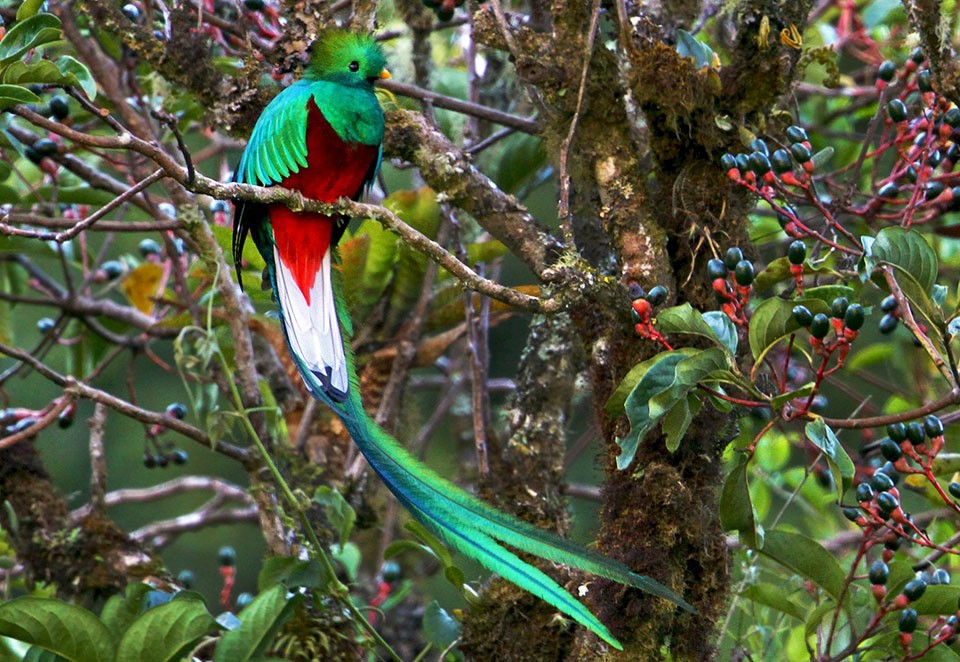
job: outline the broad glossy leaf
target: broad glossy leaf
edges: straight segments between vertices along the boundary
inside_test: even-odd
[[[684,398],[680,399],[666,414],[663,418],[662,426],[665,437],[665,444],[668,451],[673,452],[677,449],[694,417],[699,411],[702,405],[702,400],[694,395],[690,394]]]
[[[39,12],[45,0],[24,0],[18,9],[16,15],[16,21],[22,21],[33,16]]]
[[[887,263],[898,267],[914,277],[926,294],[931,293],[938,274],[938,262],[936,254],[924,237],[917,230],[905,230],[897,225],[881,229],[863,260],[871,272],[875,264]]]
[[[24,596],[0,605],[0,634],[53,652],[72,662],[111,662],[114,658],[114,649],[109,629],[90,612],[80,607],[59,600]]]
[[[616,441],[621,448],[621,452],[617,459],[617,469],[625,469],[632,461],[640,442],[659,421],[659,417],[669,408],[669,401],[672,396],[668,393],[677,380],[676,368],[683,361],[700,354],[702,350],[687,348],[662,353],[652,358],[649,367],[637,383],[627,398],[624,407],[630,423],[630,429],[625,437]],[[655,417],[651,414],[651,399],[667,390],[666,402],[662,399],[658,406],[659,416]]]
[[[178,598],[147,611],[131,624],[121,639],[117,649],[116,659],[128,662],[173,662],[180,659],[203,637],[219,627],[200,599]]]
[[[802,577],[811,581],[838,600],[845,586],[845,573],[833,555],[815,541],[798,533],[779,530],[771,530],[766,533],[765,542],[761,552],[765,555],[783,565]]]
[[[747,467],[748,459],[746,455],[741,454],[738,463],[727,476],[723,485],[720,501],[720,519],[721,527],[726,531],[738,531],[744,543],[754,549],[761,549],[765,543],[765,535],[762,527],[757,520],[756,513],[751,500],[747,478]]]
[[[241,611],[238,617],[241,622],[240,626],[223,634],[217,646],[214,657],[214,662],[245,662],[251,660],[258,660],[284,623],[292,616],[298,604],[304,599],[301,594],[290,594],[286,586],[275,585],[263,592]]]
[[[123,595],[115,595],[110,598],[101,610],[100,619],[110,631],[115,641],[119,641],[123,634],[133,622],[137,619],[144,607],[144,599],[152,589],[148,584],[140,583],[127,586]]]
[[[748,338],[751,351],[759,366],[763,357],[776,343],[802,327],[794,320],[792,312],[793,308],[798,305],[805,305],[813,314],[822,313],[829,314],[829,305],[819,298],[805,298],[793,300],[786,300],[774,297],[765,301],[757,307],[751,318]]]
[[[737,340],[736,328],[728,316],[718,311],[713,311],[706,313],[701,313],[693,308],[688,302],[683,304],[663,310],[656,316],[657,329],[663,334],[689,334],[704,337],[716,344],[727,349],[732,354],[736,352]]]
[[[960,586],[946,585],[929,585],[921,598],[910,605],[920,614],[927,615],[952,615],[956,613],[960,594]]]
[[[753,284],[754,290],[759,292],[777,283],[789,280],[793,282],[794,276],[790,269],[791,264],[786,256],[770,261],[763,270],[757,274]],[[822,265],[813,266],[808,261],[803,263],[803,275],[838,275],[836,271],[829,267]]]
[[[60,39],[61,33],[61,22],[55,15],[47,13],[39,13],[16,23],[0,40],[0,65],[8,64],[24,55],[28,51],[41,45]]]
[[[97,87],[96,82],[88,68],[83,64],[71,56],[65,55],[58,58],[56,62],[57,67],[64,77],[68,79],[72,78],[75,82],[73,84],[81,88],[88,98],[94,100],[97,94]]]
[[[837,499],[842,501],[843,495],[852,484],[855,471],[854,464],[844,449],[836,435],[830,427],[826,425],[823,419],[819,417],[805,426],[805,433],[808,439],[823,452],[838,490]]]
[[[33,103],[38,103],[42,100],[38,96],[26,88],[18,85],[4,84],[0,84],[0,110],[20,104]]]
[[[762,583],[749,586],[741,593],[741,597],[774,609],[790,616],[802,622],[806,619],[807,609],[787,597],[782,586],[777,586],[767,583]]]
[[[321,588],[327,584],[326,572],[322,564],[316,560],[303,560],[293,557],[274,556],[266,559],[258,576],[258,587],[260,591],[265,591],[275,584],[283,584],[288,587],[303,587],[313,589]]]

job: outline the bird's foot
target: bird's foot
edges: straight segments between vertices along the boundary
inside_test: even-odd
[[[302,212],[304,209],[306,204],[306,200],[302,194],[298,191],[294,191],[294,195],[290,200],[288,205],[291,210],[295,212]]]

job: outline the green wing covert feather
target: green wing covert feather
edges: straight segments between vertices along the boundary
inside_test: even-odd
[[[266,108],[254,128],[237,170],[237,182],[267,186],[281,183],[284,178],[307,166],[306,134],[308,113],[308,102],[313,95],[311,81],[301,80],[284,89]]]

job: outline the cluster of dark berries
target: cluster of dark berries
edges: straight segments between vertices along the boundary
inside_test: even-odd
[[[891,601],[887,602],[887,587],[890,571],[886,561],[878,559],[869,566],[868,576],[872,592],[877,604],[881,605],[882,613],[901,611],[898,619],[899,641],[905,652],[909,652],[913,633],[918,625],[918,611],[910,605],[921,598],[926,592],[928,585],[949,585],[951,581],[950,573],[943,569],[936,570],[927,575],[917,577],[906,584],[898,595]],[[951,646],[957,639],[960,611],[960,604],[958,604],[958,612],[945,619],[941,617],[940,621],[933,628],[936,632],[933,643],[944,643]]]
[[[871,212],[875,213],[883,204],[910,204],[913,199],[949,210],[960,209],[960,186],[950,187],[935,176],[938,169],[941,177],[949,175],[960,161],[960,107],[935,93],[930,70],[920,68],[925,58],[918,48],[900,70],[890,61],[883,62],[877,69],[877,86],[881,89],[892,83],[899,86],[897,96],[889,101],[884,108],[888,122],[896,134],[895,143],[899,145],[902,158],[895,163],[888,177],[880,181],[876,197],[871,203]],[[917,190],[917,194],[904,196],[904,191]]]
[[[424,5],[435,13],[439,21],[444,22],[452,20],[456,8],[464,5],[464,0],[423,0]]]
[[[634,328],[640,337],[657,340],[668,349],[672,349],[653,324],[653,316],[654,308],[661,306],[666,302],[668,295],[667,289],[661,285],[654,286],[649,292],[645,292],[641,285],[634,283],[630,283],[629,292],[632,301],[632,310],[637,322]]]
[[[171,463],[182,466],[188,462],[189,456],[187,452],[170,444],[162,448],[158,438],[168,428],[161,424],[154,424],[147,429],[147,439],[148,447],[143,456],[143,463],[146,468],[165,468]],[[171,403],[165,410],[165,416],[181,420],[186,416],[187,410],[182,403]],[[151,444],[154,448],[150,449]]]
[[[800,326],[809,330],[811,345],[816,353],[828,356],[834,352],[838,351],[838,367],[843,364],[851,344],[857,337],[865,321],[865,309],[858,303],[850,303],[846,297],[836,297],[830,307],[830,315],[823,313],[814,314],[803,304],[795,306],[792,311],[794,321]],[[832,328],[836,338],[832,341],[825,341]]]
[[[919,471],[909,465],[910,460],[923,467],[929,468],[933,460],[943,448],[945,443],[943,423],[938,416],[930,415],[925,418],[923,422],[914,421],[907,424],[901,423],[892,424],[887,427],[888,438],[880,441],[880,450],[885,459],[893,463],[894,467],[902,473],[915,473]]]
[[[757,187],[762,191],[765,187],[769,189],[768,193],[772,194],[772,187],[778,179],[784,184],[790,186],[799,186],[815,169],[811,145],[805,130],[801,127],[793,125],[787,128],[785,133],[788,147],[775,149],[772,154],[766,142],[761,138],[754,139],[750,145],[751,152],[744,152],[737,154],[725,153],[721,158],[721,166],[731,180],[748,185],[752,188]],[[794,170],[798,165],[799,171]]]
[[[756,274],[754,266],[749,260],[744,259],[742,252],[738,247],[731,247],[727,251],[723,259],[711,259],[707,265],[708,277],[717,300],[721,305],[721,310],[736,324],[744,327],[747,323],[745,311]]]

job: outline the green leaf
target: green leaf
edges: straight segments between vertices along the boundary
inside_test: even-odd
[[[145,596],[153,589],[149,585],[141,583],[128,585],[125,590],[123,596],[115,595],[110,598],[101,610],[100,619],[107,627],[111,633],[114,641],[118,641],[130,626],[138,617],[143,609]]]
[[[767,532],[761,553],[776,561],[802,577],[813,582],[838,600],[845,586],[845,574],[834,556],[814,540],[797,533],[780,530],[772,530]]]
[[[795,321],[792,312],[793,308],[798,305],[805,305],[813,314],[822,313],[829,314],[829,305],[818,298],[805,298],[790,301],[778,298],[771,298],[758,305],[751,318],[748,338],[752,354],[755,359],[756,365],[760,365],[762,359],[769,350],[780,341],[801,328],[799,324]]]
[[[246,262],[250,269],[254,270],[259,273],[265,269],[266,263],[252,241],[246,241],[243,247],[242,254],[242,259]],[[210,227],[216,239],[218,244],[225,255],[232,255],[232,228],[225,226],[211,224]]]
[[[936,254],[924,237],[916,230],[905,230],[897,225],[880,230],[869,249],[865,246],[864,264],[871,273],[875,264],[886,263],[898,267],[914,277],[925,293],[930,294],[935,283],[938,273],[938,262]]]
[[[662,353],[652,358],[653,362],[627,397],[625,408],[631,427],[625,438],[616,440],[622,450],[617,459],[618,469],[625,469],[632,461],[641,440],[656,426],[663,415],[710,373],[724,368],[728,365],[726,355],[719,349],[699,350],[687,348]]]
[[[683,398],[667,412],[663,419],[663,430],[666,438],[665,443],[667,450],[672,453],[678,448],[693,418],[699,411],[702,404],[702,400],[691,394]]]
[[[739,458],[738,464],[731,471],[725,479],[720,498],[720,521],[722,529],[726,531],[738,531],[743,542],[753,549],[761,549],[765,544],[765,536],[762,526],[757,522],[756,513],[751,500],[747,478],[748,457],[743,453]]]
[[[661,353],[643,362],[634,366],[628,373],[612,394],[605,405],[606,412],[612,416],[618,416],[623,412],[626,401],[628,397],[641,379],[666,353]],[[677,351],[684,352],[688,355],[696,351],[693,347]]]
[[[425,639],[439,651],[445,650],[461,636],[462,630],[462,624],[450,615],[435,600],[426,607],[423,618],[423,628]]]
[[[807,610],[788,598],[784,592],[782,586],[777,586],[767,583],[762,583],[749,586],[740,594],[742,597],[757,603],[774,609],[790,616],[802,622],[806,620]]]
[[[310,589],[317,589],[326,586],[326,572],[319,560],[301,560],[294,557],[274,556],[266,559],[258,576],[257,586],[260,591],[267,591],[271,586],[281,583],[288,587],[304,587]]]
[[[65,79],[75,81],[73,84],[81,88],[87,97],[91,100],[95,99],[97,92],[97,87],[96,82],[88,68],[78,60],[69,55],[65,55],[58,58],[56,62],[57,69],[63,74]]]
[[[51,13],[38,13],[15,24],[0,41],[0,66],[5,65],[19,58],[29,51],[44,44],[59,40],[61,36],[61,21]]]
[[[117,648],[116,659],[126,662],[172,662],[181,658],[202,638],[217,627],[216,622],[208,612],[202,600],[191,598],[178,598],[149,610],[142,615],[127,629]]]
[[[776,410],[779,409],[789,402],[797,398],[808,397],[813,391],[815,386],[815,382],[808,382],[808,383],[797,389],[780,395],[773,398],[770,402],[771,407]]]
[[[818,417],[805,426],[805,434],[810,441],[821,450],[826,458],[837,489],[837,499],[842,501],[843,495],[852,484],[855,471],[854,465],[833,430],[827,426],[822,418]]]
[[[8,108],[18,104],[39,103],[42,99],[26,88],[18,85],[0,84],[0,110]]]
[[[313,501],[324,508],[328,521],[340,535],[339,542],[341,548],[345,545],[356,519],[355,511],[339,492],[327,486],[319,486],[314,494]]]
[[[670,334],[688,334],[701,336],[727,349],[731,354],[735,354],[737,345],[737,331],[731,319],[725,314],[719,311],[713,311],[703,314],[696,310],[687,302],[682,305],[666,309],[657,314],[656,319],[657,328],[661,333]]]
[[[90,612],[80,607],[58,600],[23,596],[0,605],[0,634],[53,652],[72,662],[111,662],[114,658],[114,649],[109,629]]]
[[[792,281],[794,276],[790,269],[791,264],[787,257],[780,257],[769,262],[763,270],[757,274],[753,284],[754,291],[759,292],[775,284],[788,280]],[[835,276],[839,275],[836,271],[826,265],[811,265],[807,260],[803,265],[803,275],[824,275]]]
[[[24,1],[17,10],[16,21],[22,21],[35,15],[38,13],[44,2],[44,0],[24,0]]]
[[[913,602],[910,606],[917,610],[918,614],[927,615],[952,615],[956,613],[960,594],[960,587],[949,585],[929,585],[920,600]]]
[[[303,600],[303,596],[299,594],[290,595],[286,587],[278,584],[257,596],[238,616],[241,622],[239,627],[223,634],[214,654],[214,662],[242,662],[259,659],[285,622],[292,616],[297,606]]]

